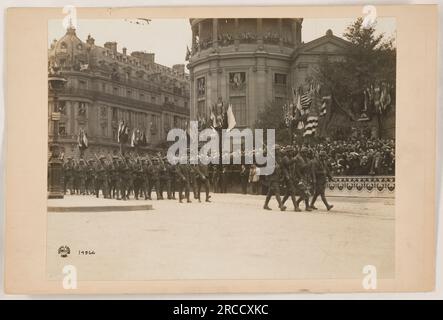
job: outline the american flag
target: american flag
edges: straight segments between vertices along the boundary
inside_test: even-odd
[[[300,103],[302,108],[302,110],[308,110],[312,102],[312,96],[311,92],[307,92],[307,93],[301,95],[300,99]]]
[[[303,134],[303,136],[307,136],[314,135],[317,130],[318,125],[319,111],[319,103],[318,98],[319,100],[318,94],[315,94],[315,92],[311,90],[310,99],[310,107],[308,111],[306,124],[305,125],[305,130]]]
[[[323,96],[322,99],[322,104],[320,108],[320,117],[322,117],[326,115],[327,113],[327,106],[329,102],[330,102],[332,97],[330,95],[328,96]]]

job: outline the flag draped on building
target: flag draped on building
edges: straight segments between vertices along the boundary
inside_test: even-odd
[[[125,143],[128,141],[129,133],[129,127],[126,125],[124,121],[120,121],[118,129],[117,138],[117,142],[120,143]]]
[[[236,122],[234,114],[232,109],[232,105],[230,103],[227,110],[227,130],[228,132],[233,129],[236,125]]]
[[[305,93],[300,96],[300,101],[301,109],[304,111],[308,110],[310,108],[312,101],[312,91],[310,91]]]
[[[217,120],[215,115],[214,113],[213,106],[210,111],[210,115],[211,125],[213,128],[216,128],[217,124]]]
[[[327,113],[327,105],[331,102],[332,96],[328,95],[330,96],[323,96],[322,99],[322,103],[320,109],[320,117],[322,117],[326,115]]]
[[[191,52],[188,46],[187,46],[186,50],[185,61],[189,61],[191,54]]]
[[[302,119],[304,115],[305,111],[303,109],[301,102],[301,94],[297,94],[297,98],[295,112],[294,119],[296,122],[296,128],[299,130],[303,130],[304,128],[304,123]]]
[[[310,98],[309,108],[304,111],[307,111],[307,120],[304,127],[305,131],[304,130],[303,136],[310,136],[315,135],[316,132],[318,127],[319,109],[320,105],[319,107],[320,100],[319,102],[318,87],[317,90],[310,90],[309,94]],[[301,99],[303,101],[303,95]],[[303,102],[302,103],[302,108],[303,106]]]
[[[294,118],[294,113],[293,111],[294,107],[292,103],[288,104],[283,105],[283,112],[284,122],[286,127],[290,127]]]
[[[143,145],[142,144],[142,133],[140,129],[137,128],[132,131],[131,140],[131,147],[135,147]]]
[[[82,150],[84,150],[88,148],[88,140],[86,132],[85,133],[84,129],[80,129],[77,139],[79,149]]]
[[[389,105],[390,105],[391,101],[390,87],[389,84],[385,83],[384,82],[381,89],[380,100],[380,104],[379,102],[380,108],[380,113],[384,113]]]
[[[80,71],[87,71],[89,68],[89,64],[80,64]]]
[[[381,85],[379,84],[372,85],[364,90],[365,100],[365,109],[368,109],[369,106],[373,107],[373,113],[383,114],[391,103],[392,102],[391,93],[391,86],[389,83],[383,82]]]

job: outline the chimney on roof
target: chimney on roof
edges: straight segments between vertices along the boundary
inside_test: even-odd
[[[131,56],[138,58],[141,62],[143,64],[150,64],[154,63],[155,55],[154,53],[148,53],[140,51],[136,51],[131,53]]]
[[[104,45],[104,47],[114,52],[117,52],[117,42],[106,42]]]
[[[123,55],[127,55],[127,48],[125,47],[122,48]]]
[[[181,76],[183,76],[185,72],[185,65],[183,64],[174,64],[172,68],[175,72]]]

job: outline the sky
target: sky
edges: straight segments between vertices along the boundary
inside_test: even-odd
[[[118,45],[118,51],[121,52],[123,47],[127,48],[129,53],[133,51],[142,51],[155,53],[155,62],[169,67],[175,64],[185,64],[186,46],[191,47],[191,31],[190,24],[188,19],[158,19],[152,20],[148,23],[142,22],[136,23],[136,20],[113,20],[109,19],[97,20],[77,20],[76,31],[77,35],[81,40],[85,41],[89,33],[95,40],[95,44],[101,46],[108,41],[115,41]],[[304,19],[302,27],[302,41],[308,42],[324,35],[328,29],[331,29],[335,35],[341,37],[347,26],[353,22],[355,18],[346,19],[342,18],[340,19]],[[49,20],[48,25],[48,47],[53,39],[60,39],[65,33],[65,29],[61,20]],[[383,33],[390,37],[395,36],[395,18],[378,18],[376,27],[377,33]]]

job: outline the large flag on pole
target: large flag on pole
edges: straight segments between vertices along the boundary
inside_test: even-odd
[[[141,131],[137,128],[133,130],[131,138],[131,147],[135,147],[140,145],[141,139]]]
[[[312,92],[313,91],[309,91],[304,94],[301,95],[300,100],[301,109],[304,111],[305,111],[310,108],[312,101],[312,96],[311,98]]]
[[[216,129],[217,123],[216,117],[214,113],[214,109],[215,108],[211,107],[210,114],[211,125],[214,129],[215,127]]]
[[[227,118],[228,126],[227,130],[228,132],[233,129],[236,125],[236,122],[234,114],[232,109],[232,105],[230,103],[227,110]]]
[[[85,129],[80,129],[80,131],[78,135],[77,141],[78,143],[78,147],[83,150],[88,148],[88,139],[86,134],[84,130]]]
[[[319,107],[319,103],[320,103],[318,94],[316,94],[313,90],[312,92],[311,100],[312,99],[309,110],[308,109],[307,121],[305,127],[305,131],[303,135],[303,136],[307,136],[314,135],[316,132],[318,127]]]
[[[297,129],[300,130],[304,129],[304,123],[302,120],[303,114],[304,116],[304,111],[303,107],[301,103],[301,95],[300,92],[297,96],[296,108],[295,113],[295,118],[297,122]]]

